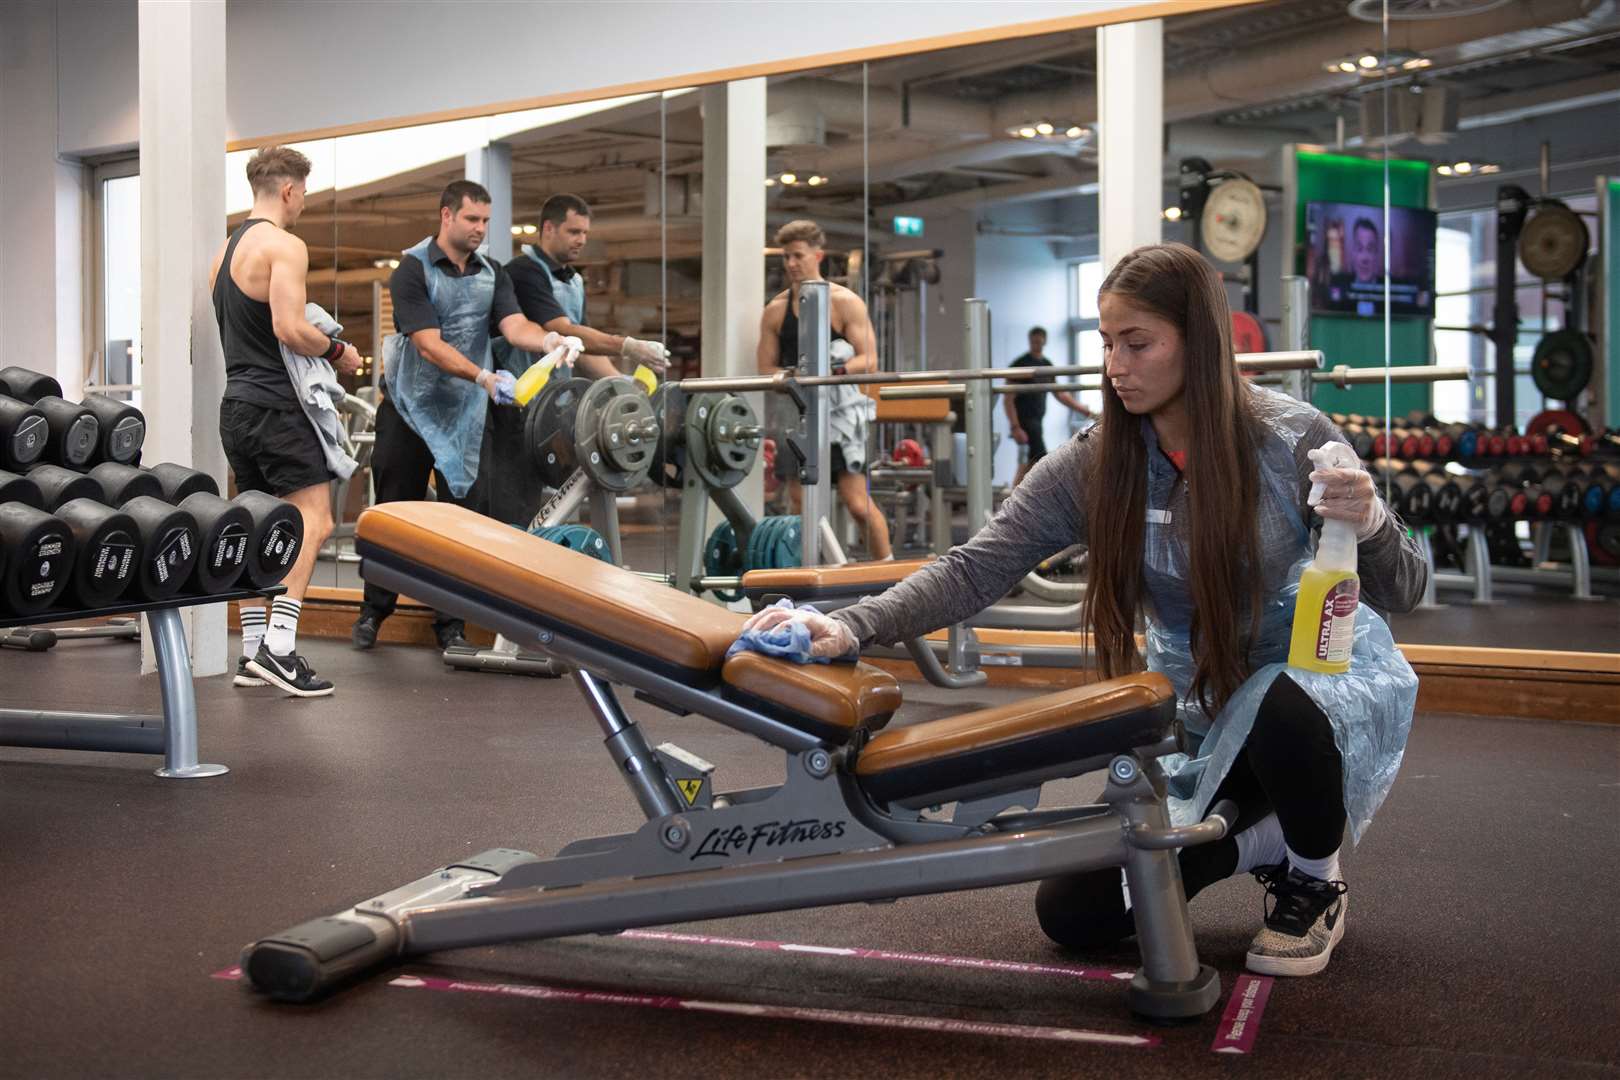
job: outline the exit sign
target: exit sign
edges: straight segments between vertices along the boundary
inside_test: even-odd
[[[896,235],[918,237],[923,236],[924,222],[921,217],[896,216],[893,220],[893,230]]]

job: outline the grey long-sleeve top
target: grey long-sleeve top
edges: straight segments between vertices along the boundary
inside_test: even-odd
[[[1089,537],[1081,480],[1101,442],[1081,434],[1038,462],[984,529],[966,543],[881,595],[832,614],[848,624],[862,645],[896,643],[966,619],[992,605],[1044,559]],[[1378,610],[1409,612],[1420,600],[1429,573],[1421,552],[1392,510],[1379,530],[1357,546],[1362,600]],[[1307,502],[1312,466],[1306,452],[1330,441],[1346,441],[1336,426],[1317,412],[1294,448],[1298,512],[1307,530],[1316,524]],[[1186,511],[1185,484],[1178,484],[1169,510],[1179,517]]]

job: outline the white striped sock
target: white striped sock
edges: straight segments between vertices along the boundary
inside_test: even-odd
[[[269,625],[265,638],[265,643],[271,653],[278,656],[287,656],[295,653],[297,626],[301,612],[301,602],[287,597],[278,597],[273,600]]]
[[[242,640],[242,655],[250,659],[255,656],[265,636],[268,623],[267,609],[263,606],[257,605],[252,607],[242,606],[240,610],[240,617]]]

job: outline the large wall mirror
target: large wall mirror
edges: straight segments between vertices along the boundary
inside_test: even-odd
[[[1377,3],[1281,0],[1174,16],[1163,23],[1165,128],[1161,184],[1162,235],[1203,251],[1225,278],[1238,353],[1322,349],[1324,369],[1256,376],[1333,414],[1436,563],[1434,605],[1392,620],[1402,643],[1613,650],[1620,549],[1611,507],[1620,477],[1594,344],[1605,297],[1594,282],[1604,175],[1620,172],[1604,111],[1613,99],[1561,91],[1572,71],[1597,78],[1619,58],[1613,39],[1580,22],[1527,29],[1513,4],[1472,19],[1408,21]],[[973,470],[985,463],[988,506],[1010,492],[1034,458],[1092,423],[1100,358],[1098,33],[1088,28],[764,77],[763,121],[747,142],[764,189],[764,216],[747,242],[762,286],[726,315],[771,336],[767,307],[787,293],[811,236],[811,272],[857,298],[867,326],[832,329],[884,373],[1027,364],[1076,368],[1043,393],[993,395],[985,446],[967,431],[962,395],[840,394],[832,430],[844,476],[833,478],[826,524],[828,551],[855,560],[929,556],[972,531]],[[510,478],[506,518],[528,525],[586,455],[586,427],[623,438],[547,538],[594,550],[736,603],[738,569],[793,563],[801,525],[789,437],[798,415],[784,394],[750,392],[697,398],[656,387],[714,370],[703,298],[734,268],[713,258],[717,235],[737,227],[708,188],[736,145],[709,86],[350,135],[301,146],[317,164],[299,233],[311,247],[309,292],[361,347],[367,365],[347,382],[359,469],[335,502],[348,527],[371,497],[365,460],[385,338],[394,328],[389,282],[402,252],[434,232],[444,185],[471,176],[496,194],[487,254],[506,264],[542,253],[547,199],[573,193],[590,206],[588,239],[565,260],[579,278],[590,327],[664,345],[670,361],[643,405],[559,376],[542,398],[544,439],[517,409],[492,429],[490,451]],[[1083,552],[1048,565],[1017,603],[1065,609],[1085,580]],[[316,584],[347,591],[360,584],[343,528],[317,570]],[[967,334],[967,300],[982,300],[989,327],[978,347]],[[228,168],[237,184],[245,151]]]

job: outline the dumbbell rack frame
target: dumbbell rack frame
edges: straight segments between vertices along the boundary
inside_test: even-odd
[[[210,595],[183,595],[156,602],[122,604],[83,610],[50,611],[39,615],[0,619],[0,629],[141,613],[148,618],[156,660],[163,710],[162,715],[111,714],[0,708],[0,745],[65,750],[163,754],[165,764],[154,773],[164,779],[195,779],[228,773],[228,766],[198,762],[197,709],[187,642],[179,613],[185,607],[275,596],[286,592],[282,585],[264,589],[240,589]]]
[[[1494,604],[1493,579],[1527,584],[1569,587],[1572,600],[1601,601],[1607,597],[1594,594],[1591,587],[1593,573],[1579,524],[1566,521],[1531,521],[1534,550],[1531,568],[1492,566],[1482,523],[1462,523],[1468,530],[1468,570],[1464,573],[1436,571],[1431,539],[1425,529],[1414,530],[1430,571],[1429,582],[1420,606],[1430,610],[1445,606],[1437,602],[1435,594],[1438,587],[1470,589],[1474,594],[1472,602],[1477,605]],[[1553,534],[1559,528],[1566,532],[1572,560],[1567,569],[1548,565],[1548,554]]]

